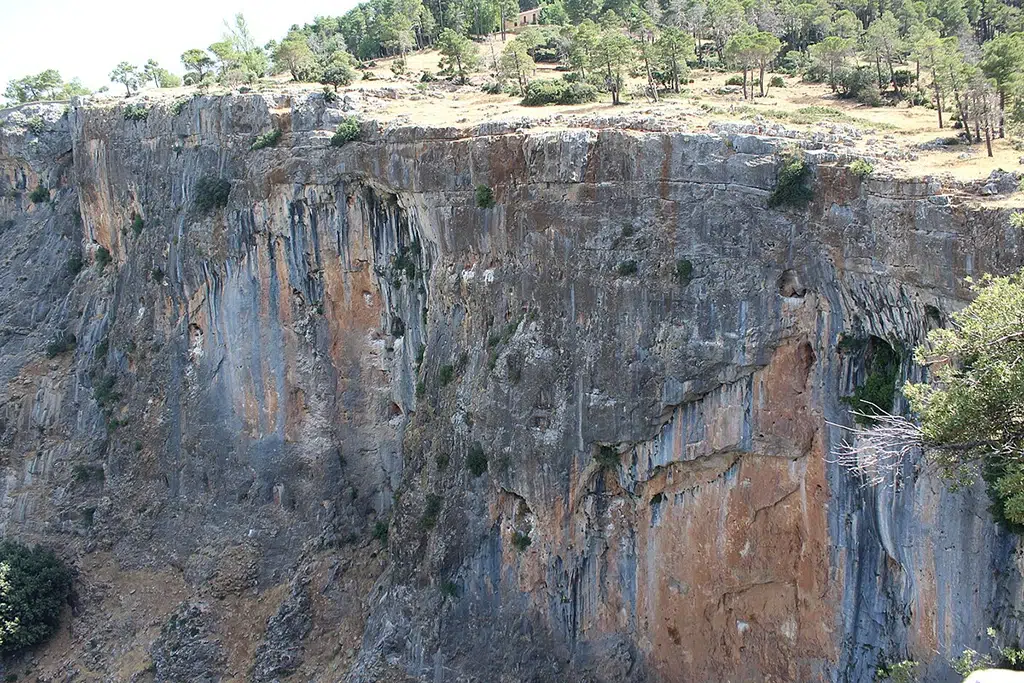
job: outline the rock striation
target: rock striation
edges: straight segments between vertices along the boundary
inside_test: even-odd
[[[965,190],[931,179],[861,178],[845,169],[845,154],[807,141],[815,198],[805,210],[766,208],[786,139],[724,131],[696,133],[594,126],[553,129],[495,122],[468,129],[362,124],[361,140],[333,148],[329,138],[346,113],[322,97],[248,94],[150,103],[144,120],[110,104],[37,105],[0,113],[0,232],[5,246],[0,291],[0,525],[4,534],[54,546],[79,569],[77,601],[65,632],[36,656],[42,680],[657,681],[865,681],[883,664],[915,658],[926,681],[956,680],[946,661],[966,647],[984,649],[987,626],[1018,637],[1022,592],[1019,543],[992,523],[981,487],[953,493],[920,463],[909,463],[898,486],[865,487],[828,456],[850,419],[844,400],[871,370],[872,351],[885,344],[902,358],[901,378],[922,376],[906,352],[966,301],[965,276],[1011,271],[1024,264],[1024,245],[1003,210],[972,203]],[[284,133],[277,146],[251,151],[253,138],[276,127]],[[40,186],[51,199],[31,201]]]

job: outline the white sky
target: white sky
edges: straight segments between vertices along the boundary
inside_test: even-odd
[[[264,44],[271,39],[280,39],[291,25],[310,22],[318,15],[338,16],[354,6],[358,0],[296,0],[247,2],[235,0],[0,0],[0,93],[9,80],[51,68],[58,69],[65,81],[77,76],[92,90],[109,84],[108,74],[119,61],[127,60],[140,66],[152,57],[162,66],[181,76],[184,70],[179,60],[182,52],[193,47],[204,48],[223,37],[224,21],[243,11],[258,44]]]

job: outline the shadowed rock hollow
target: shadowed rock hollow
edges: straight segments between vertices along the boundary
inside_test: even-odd
[[[909,466],[900,489],[866,489],[827,457],[849,412],[843,400],[867,375],[872,347],[887,343],[902,358],[901,377],[919,376],[906,351],[966,300],[964,276],[1018,269],[1024,253],[1002,210],[978,208],[936,180],[859,179],[834,151],[810,149],[815,199],[806,210],[768,210],[783,139],[598,128],[532,129],[494,123],[471,129],[363,126],[362,139],[335,149],[328,142],[344,113],[321,99],[239,95],[153,105],[144,121],[126,121],[120,106],[29,107],[7,113],[0,135],[0,229],[5,247],[0,279],[0,522],[5,534],[53,545],[79,569],[75,609],[34,672],[47,680],[600,681],[865,681],[884,663],[916,658],[927,681],[955,680],[946,660],[966,647],[980,648],[988,625],[1015,636],[1022,597],[1017,542],[991,522],[981,487],[953,494],[931,475]],[[285,132],[276,147],[250,152],[254,137],[275,127]],[[217,178],[228,182],[226,201],[200,211]],[[38,136],[22,125],[37,113],[48,123]],[[492,189],[495,206],[477,206],[479,185]],[[28,194],[43,184],[52,202],[32,203]],[[73,349],[51,345],[73,335]]]

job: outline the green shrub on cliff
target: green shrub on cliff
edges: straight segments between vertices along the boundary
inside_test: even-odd
[[[892,408],[895,399],[900,360],[899,356],[888,343],[875,337],[866,343],[868,368],[868,373],[863,383],[856,387],[852,395],[842,399],[854,409],[856,421],[864,424],[873,424],[872,417],[889,412]],[[844,338],[842,343],[847,344],[855,343]]]
[[[50,198],[49,190],[43,185],[41,184],[36,186],[29,195],[29,199],[36,204],[40,204],[48,202]]]
[[[123,116],[126,121],[144,121],[148,118],[149,112],[148,108],[141,104],[129,104],[124,109]]]
[[[250,151],[254,151],[270,147],[276,146],[282,136],[282,131],[276,128],[259,135],[256,138],[250,146]]]
[[[487,470],[487,458],[480,443],[474,442],[470,448],[466,462],[466,467],[474,477],[478,477],[484,474]]]
[[[106,247],[101,246],[97,248],[95,255],[95,264],[102,270],[113,260],[110,252]]]
[[[206,212],[225,207],[228,203],[231,187],[230,180],[209,176],[203,176],[196,181],[195,189],[194,206],[201,212]]]
[[[493,207],[495,204],[494,194],[491,188],[482,184],[475,187],[475,203],[478,208],[488,209]]]
[[[358,140],[360,136],[360,126],[358,121],[354,116],[350,116],[342,121],[331,140],[331,145],[335,147],[340,147],[349,142]]]
[[[813,192],[809,186],[811,172],[801,153],[797,151],[789,153],[784,157],[778,174],[776,186],[768,199],[768,208],[776,208],[782,206],[790,206],[796,208],[804,208],[813,198]]]
[[[15,541],[2,541],[0,545],[0,654],[9,654],[40,643],[47,639],[58,628],[61,611],[70,594],[72,578],[70,570],[50,551],[39,547],[31,548]]]
[[[858,158],[851,163],[848,168],[855,175],[861,178],[865,178],[869,176],[873,173],[874,169],[873,165],[863,159]]]

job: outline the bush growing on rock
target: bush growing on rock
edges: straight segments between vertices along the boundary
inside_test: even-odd
[[[475,203],[478,208],[488,209],[493,207],[495,204],[494,194],[490,187],[480,184],[475,189]]]
[[[423,514],[420,520],[420,528],[425,531],[430,531],[436,526],[442,505],[442,500],[437,494],[431,493],[425,497],[425,505]]]
[[[61,611],[70,594],[72,578],[70,571],[53,552],[39,547],[31,548],[15,541],[2,541],[0,545],[0,654],[10,654],[19,650],[39,644],[49,638],[58,627]]]
[[[813,198],[813,193],[808,184],[811,174],[810,169],[799,152],[792,152],[783,158],[783,162],[778,174],[776,186],[768,199],[768,208],[776,208],[782,206],[791,206],[795,208],[804,208]]]
[[[27,129],[32,133],[37,136],[43,133],[46,128],[46,123],[42,117],[37,115],[30,118],[26,123]]]
[[[467,468],[474,477],[478,477],[484,474],[487,470],[487,458],[480,443],[474,442],[469,451],[466,462]]]
[[[259,135],[256,138],[250,146],[250,151],[254,151],[270,147],[276,146],[282,135],[281,130],[276,128]]]
[[[513,532],[511,541],[514,548],[519,552],[523,552],[531,545],[532,541],[531,537],[527,534],[517,531]]]
[[[29,195],[29,198],[33,203],[38,204],[47,203],[50,199],[50,195],[48,189],[40,183]]]
[[[196,181],[195,190],[194,206],[200,211],[205,213],[226,206],[230,195],[231,185],[228,180],[209,176],[203,176]]]
[[[96,251],[95,256],[95,262],[102,271],[112,260],[112,257],[108,249],[100,245]]]
[[[350,116],[343,120],[336,131],[331,140],[331,145],[335,147],[340,147],[349,142],[358,140],[360,136],[360,128],[358,120],[354,117]]]
[[[126,121],[144,121],[148,118],[149,112],[148,108],[141,104],[130,104],[125,107],[123,115]]]
[[[861,178],[865,178],[871,175],[874,169],[874,167],[868,162],[863,159],[857,159],[849,165],[849,170],[855,175]]]

